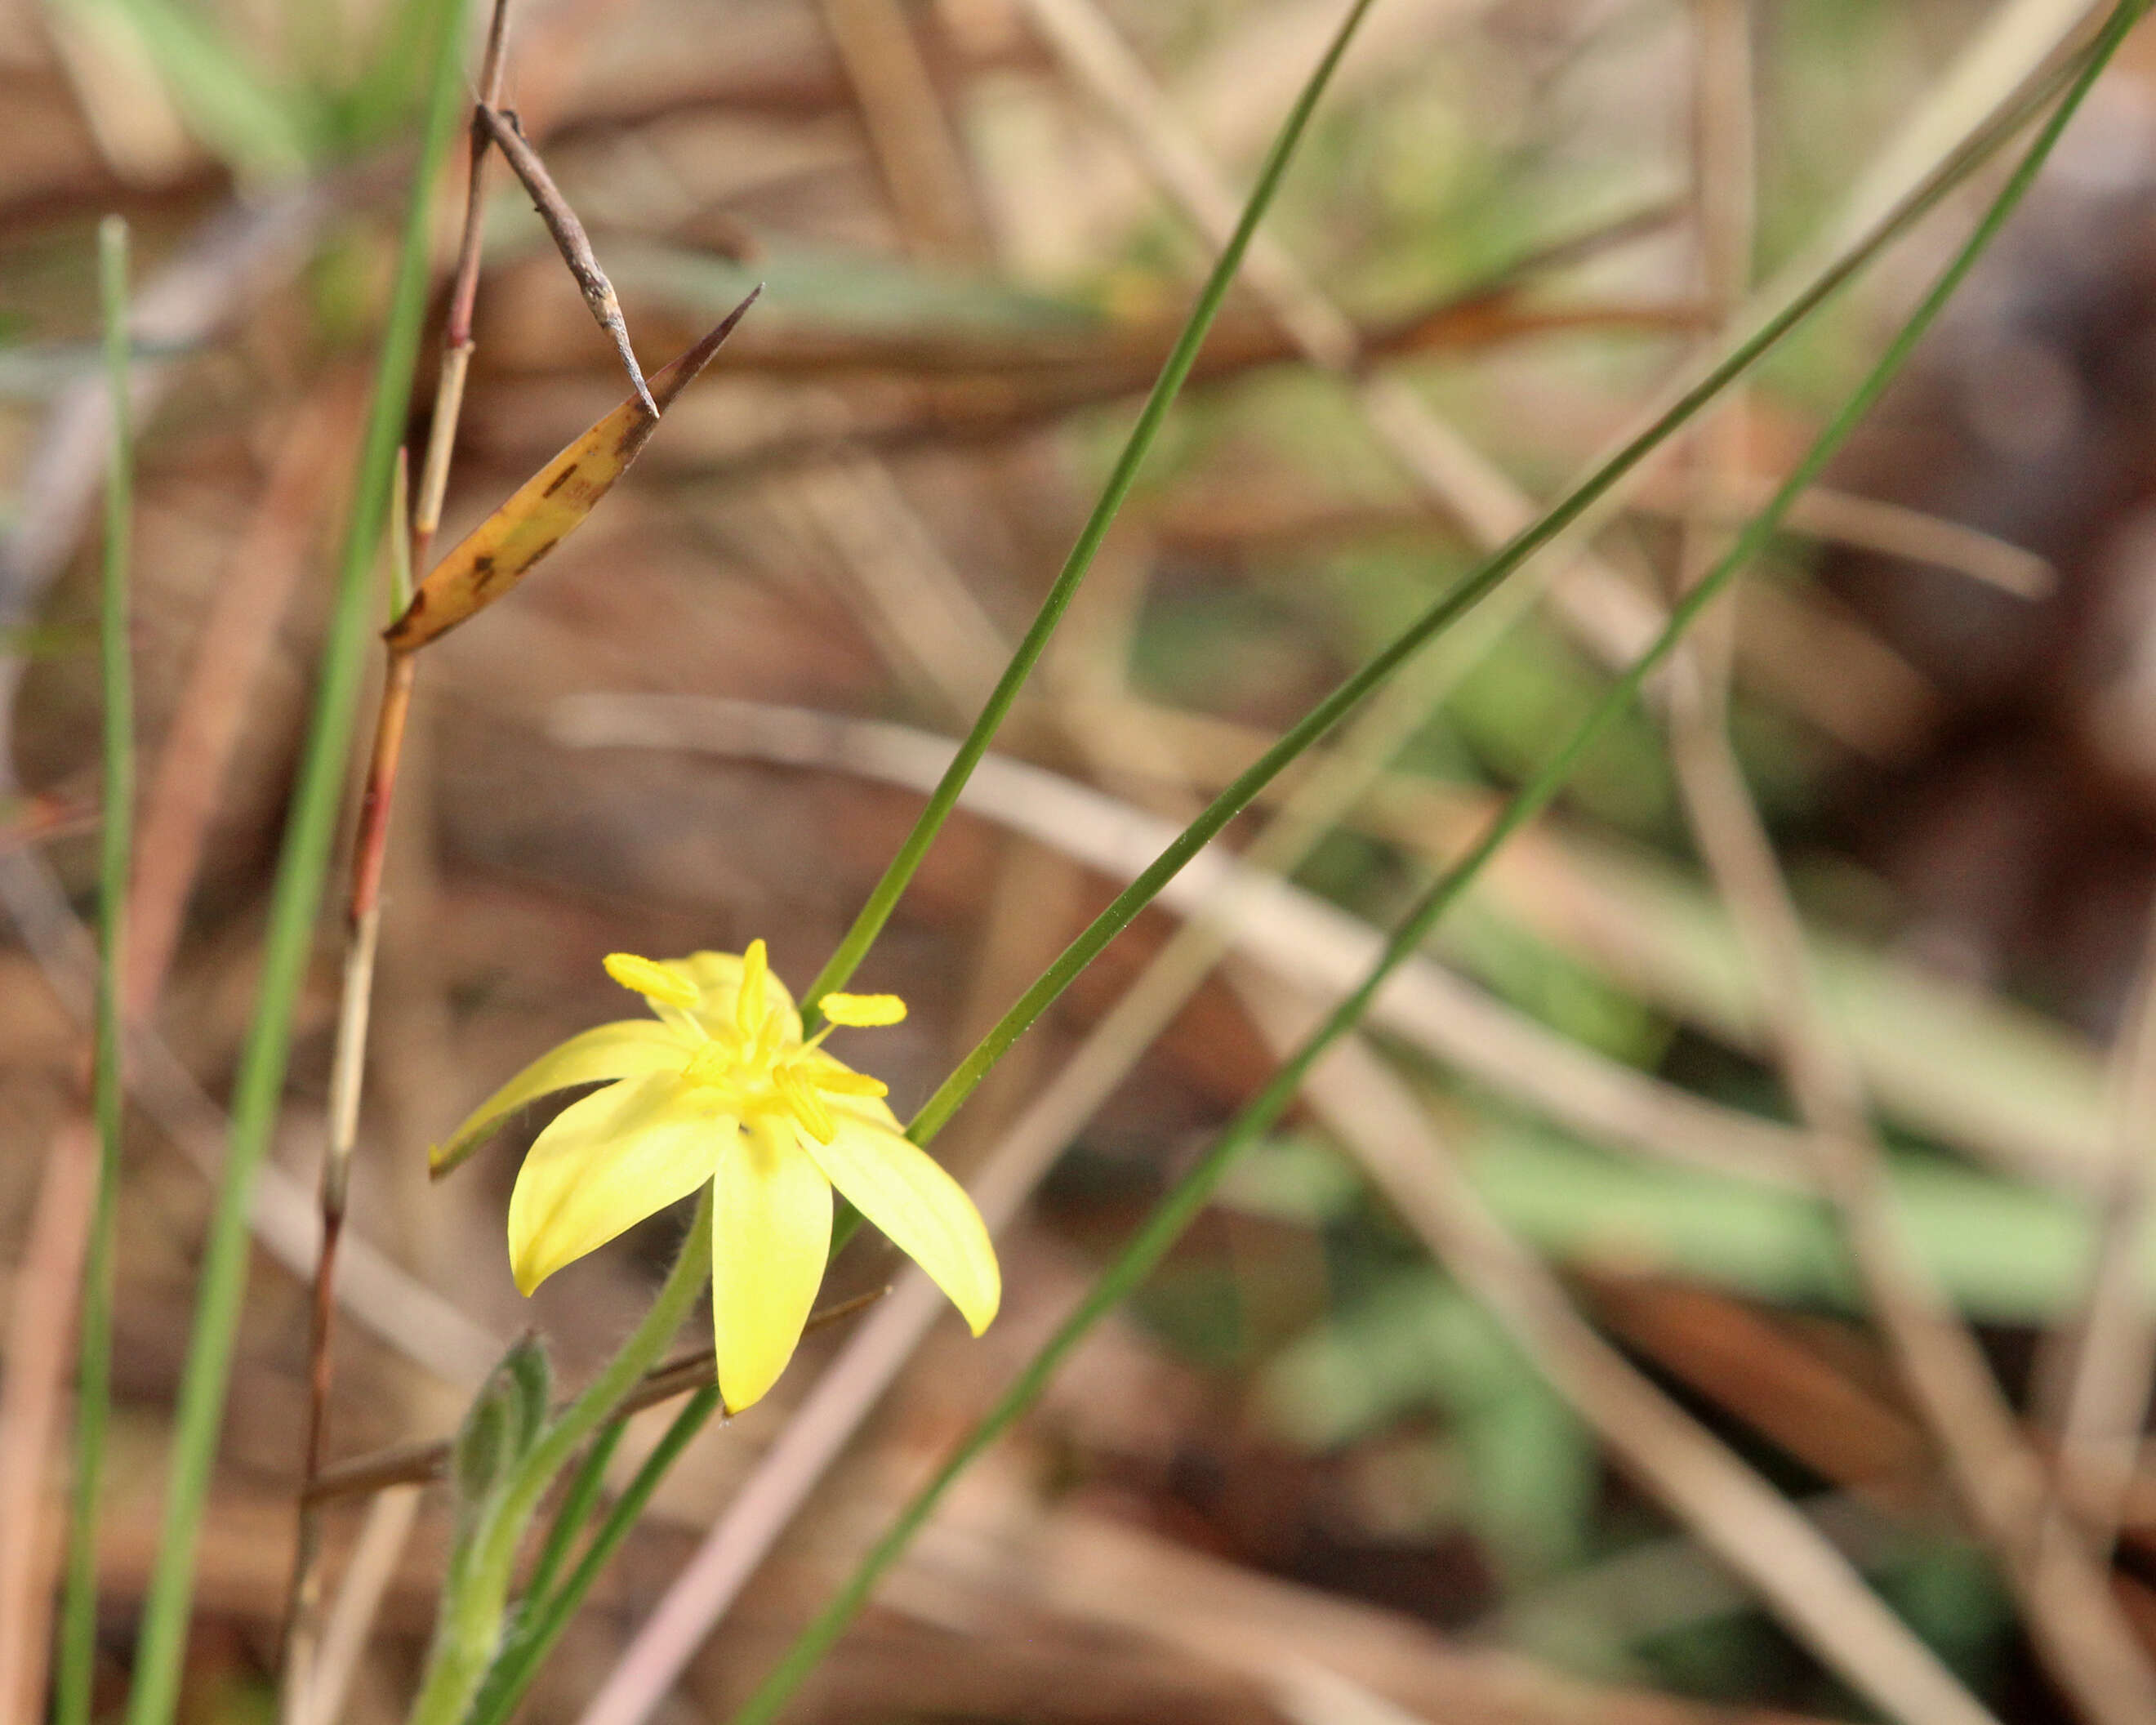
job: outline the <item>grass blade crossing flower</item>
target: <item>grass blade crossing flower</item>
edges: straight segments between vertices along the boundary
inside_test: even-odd
[[[904,1136],[878,1080],[844,1065],[821,1045],[832,1027],[894,1024],[906,1010],[895,995],[826,995],[827,1029],[805,1040],[801,1016],[757,940],[742,955],[705,952],[665,962],[616,953],[605,961],[611,977],[645,999],[654,1018],[598,1025],[542,1056],[482,1104],[433,1155],[437,1174],[453,1168],[515,1111],[547,1093],[597,1081],[607,1086],[567,1107],[535,1141],[511,1195],[507,1230],[512,1271],[522,1292],[656,1211],[710,1183],[713,1189],[713,1306],[719,1385],[726,1406],[737,1411],[762,1399],[790,1361],[823,1276],[830,1243],[834,1187],[919,1264],[950,1297],[978,1336],[994,1317],[1000,1299],[999,1270],[986,1230],[971,1202],[944,1169]]]

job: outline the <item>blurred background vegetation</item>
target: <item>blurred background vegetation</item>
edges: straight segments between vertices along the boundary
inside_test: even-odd
[[[1019,0],[527,0],[515,23],[510,96],[618,285],[647,367],[769,285],[714,371],[670,415],[634,475],[536,575],[437,655],[423,685],[394,837],[355,1227],[381,1250],[349,1290],[334,1442],[340,1455],[435,1435],[500,1340],[534,1325],[586,1371],[629,1325],[674,1236],[665,1220],[517,1299],[500,1237],[516,1144],[430,1189],[425,1147],[526,1058],[620,1009],[607,951],[736,950],[759,934],[798,987],[816,971],[920,805],[892,734],[955,736],[976,708],[1078,526],[1211,249],[1143,166],[1145,140]],[[116,1699],[157,1531],[162,1460],[226,1086],[244,1031],[407,170],[429,9],[424,0],[16,0],[0,12],[0,1418],[23,1420],[25,1345],[64,1318],[64,1281],[38,1252],[60,1128],[80,1068],[80,959],[65,923],[95,893],[95,226],[123,211],[136,231],[143,347],[136,625],[147,809],[137,886],[174,917],[172,963],[151,1017],[170,1064],[142,1081],[123,1198],[105,1671]],[[2133,40],[2019,218],[1831,480],[1730,608],[1731,731],[1891,1152],[1894,1193],[1911,1233],[2034,1430],[2056,1430],[2098,1219],[2150,1149],[2133,1031],[2156,876],[2156,49]],[[1298,1115],[1242,1168],[1168,1266],[966,1486],[801,1703],[827,1719],[1681,1721],[1859,1714],[1375,1192],[1334,1122]],[[1833,1216],[1806,1189],[1755,969],[1697,855],[1657,711],[1597,746],[1558,812],[1506,852],[1373,1033],[1483,1201],[1609,1340],[1850,1553],[1881,1593],[2002,1718],[2068,1717],[1964,1529],[1853,1277]],[[1527,495],[1548,499],[1729,316],[1709,269],[1714,198],[1735,181],[1757,218],[1732,218],[1744,276],[1763,281],[1815,244],[1907,128],[1979,117],[1950,74],[1996,21],[1980,0],[1379,0],[1268,228],[1375,357]],[[1234,298],[1083,598],[999,747],[1125,809],[1176,821],[1473,562],[1472,487],[1450,509],[1402,470],[1353,389],[1303,361],[1260,295]],[[1353,922],[1252,929],[1067,1148],[1007,1240],[1008,1315],[983,1342],[939,1328],[684,1676],[678,1716],[721,1717],[1100,1261],[1260,1080],[1273,1045],[1250,1015],[1249,979],[1333,976]],[[1974,207],[1944,213],[1808,327],[1745,394],[1739,465],[1703,506],[1681,459],[1667,460],[1599,541],[1606,574],[1510,611],[1296,876],[1308,895],[1383,927],[1494,793],[1538,765],[1611,676],[1611,605],[1664,602],[1690,540],[1755,502],[1860,375]],[[305,1281],[290,1271],[323,1133],[336,944],[326,921],[285,1115],[205,1548],[184,1716],[193,1725],[269,1709],[307,1361]],[[932,855],[860,985],[913,1004],[875,1053],[914,1105],[1114,888],[1101,836],[1114,812],[1033,778],[959,817]],[[498,175],[444,544],[621,396],[616,367],[527,201]],[[1246,178],[1334,21],[1337,0],[1101,0],[1181,135]],[[769,1404],[704,1435],[671,1477],[526,1709],[572,1719],[845,1328],[817,1337]],[[1151,911],[1031,1035],[938,1146],[963,1176],[1050,1080],[1176,925]],[[401,1717],[430,1614],[444,1517],[430,1498],[398,1562],[346,1715]],[[2113,1582],[2156,1648],[2156,1475],[2129,1466]],[[0,1540],[36,1591],[50,1576],[57,1451],[0,1503]],[[2024,66],[2084,9],[2019,3]],[[838,1293],[890,1273],[872,1251],[841,1261]],[[1702,44],[1749,31],[1730,86]]]

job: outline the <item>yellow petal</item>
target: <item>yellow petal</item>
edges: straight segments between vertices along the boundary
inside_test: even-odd
[[[729,1137],[718,1160],[715,1192],[712,1299],[719,1385],[725,1406],[737,1412],[760,1400],[780,1376],[795,1349],[823,1277],[829,1252],[832,1213],[829,1184],[814,1163],[799,1151],[790,1122],[766,1116]]]
[[[893,994],[856,994],[834,993],[823,996],[818,1008],[830,1022],[842,1026],[875,1027],[894,1024],[905,1019],[907,1009],[901,998]]]
[[[460,1163],[512,1112],[552,1092],[588,1083],[632,1077],[668,1070],[678,1071],[689,1057],[691,1047],[681,1032],[664,1024],[640,1019],[603,1024],[575,1035],[524,1069],[474,1111],[446,1141],[430,1151],[430,1170],[437,1178]]]
[[[701,950],[682,959],[666,961],[666,967],[688,977],[699,989],[700,1000],[692,1012],[708,1034],[734,1031],[744,963],[742,955]],[[767,1009],[778,1009],[787,1029],[784,1041],[798,1044],[802,1039],[800,1019],[792,996],[777,976],[767,971],[762,987]]]
[[[711,1176],[721,1145],[732,1134],[732,1117],[720,1115],[699,1099],[706,1095],[665,1072],[616,1085],[572,1105],[542,1132],[523,1164],[511,1196],[507,1219],[511,1267],[519,1289],[526,1295],[557,1270],[616,1236],[634,1224],[692,1192]]]
[[[1000,1301],[1000,1270],[986,1229],[971,1199],[940,1165],[897,1132],[868,1123],[843,1106],[857,1099],[832,1098],[839,1131],[829,1145],[803,1141],[835,1188],[932,1278],[958,1307],[975,1335],[981,1334],[995,1316]]]

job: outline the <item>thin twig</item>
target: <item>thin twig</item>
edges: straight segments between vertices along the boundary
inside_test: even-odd
[[[444,1476],[452,1449],[451,1440],[440,1440],[398,1446],[325,1469],[307,1488],[307,1500],[316,1503],[377,1491],[397,1485],[426,1483]],[[716,1351],[707,1348],[689,1353],[653,1369],[622,1402],[616,1416],[624,1418],[716,1382]],[[803,1333],[810,1334],[852,1317],[884,1298],[889,1289],[877,1288],[811,1313]]]
[[[523,182],[596,321],[613,342],[636,393],[654,420],[660,416],[634,354],[616,294],[598,263],[582,223],[556,187],[542,161],[524,136],[514,113],[501,111],[490,103],[482,102],[477,113],[490,137]]]

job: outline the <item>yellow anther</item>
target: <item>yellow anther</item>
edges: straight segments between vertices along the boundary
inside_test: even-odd
[[[808,1069],[807,1081],[817,1090],[831,1094],[882,1097],[889,1094],[888,1085],[871,1076],[834,1065]]]
[[[894,994],[857,994],[834,993],[824,995],[818,1005],[825,1017],[834,1024],[851,1027],[876,1027],[897,1024],[907,1016],[904,1000]]]
[[[762,1028],[765,1013],[765,980],[769,969],[766,942],[760,937],[752,942],[743,954],[743,967],[740,981],[736,1016],[737,1026],[745,1034],[753,1035]]]
[[[773,1085],[802,1126],[821,1143],[831,1143],[836,1133],[835,1124],[821,1099],[804,1080],[798,1066],[791,1063],[773,1069]]]
[[[608,954],[603,962],[609,976],[621,986],[659,1004],[684,1009],[694,1008],[700,998],[698,988],[687,978],[654,961],[631,953]]]

